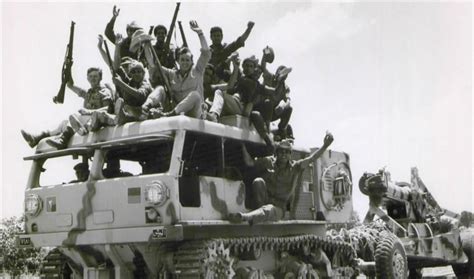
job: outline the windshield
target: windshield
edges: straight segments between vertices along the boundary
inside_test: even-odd
[[[84,155],[82,156],[64,156],[56,157],[45,159],[42,165],[39,169],[39,185],[42,186],[56,185],[73,183],[77,183],[87,181],[89,174],[91,164],[90,157]],[[38,162],[41,164],[41,161]]]
[[[164,173],[169,170],[173,145],[173,139],[164,141],[150,142],[110,148],[111,149],[106,150],[105,161],[102,171],[102,173],[105,179],[110,178],[133,176],[149,174]]]

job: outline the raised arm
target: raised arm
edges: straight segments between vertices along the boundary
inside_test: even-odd
[[[242,41],[243,44],[248,38],[253,28],[255,23],[251,21],[249,21],[247,25],[247,27],[243,34],[239,37],[239,40],[243,40]]]
[[[334,139],[332,134],[328,132],[327,132],[325,137],[324,139],[323,146],[319,149],[310,154],[309,156],[299,161],[299,164],[300,162],[302,168],[306,168],[309,164],[313,162],[321,156],[327,149],[330,146]]]
[[[118,16],[120,12],[120,9],[117,9],[115,5],[114,4],[113,11],[113,15],[111,19],[107,24],[104,32],[106,37],[113,43],[115,44],[116,40],[116,35],[114,31],[114,26],[116,19]]]
[[[67,87],[80,97],[84,97],[86,95],[87,91],[87,90],[84,89],[75,85],[72,79],[69,79],[67,83]]]
[[[211,51],[209,47],[206,39],[203,33],[202,29],[201,29],[196,21],[192,20],[190,23],[191,30],[192,30],[197,33],[200,41],[201,47],[201,54],[196,64],[196,69],[201,72],[204,72],[204,70],[211,57]]]
[[[104,61],[109,67],[109,68],[114,65],[109,65],[109,63],[106,51],[105,51],[102,46],[104,40],[102,35],[99,35],[98,38],[98,44],[97,46],[99,50],[99,52],[101,56]]]
[[[141,99],[145,100],[147,96],[147,92],[140,88],[141,89],[136,89],[132,87],[127,84],[117,75],[117,76],[113,78],[114,84],[116,85],[117,89],[117,90],[121,90],[124,94],[127,94],[134,97],[134,98]]]
[[[233,90],[237,82],[239,75],[240,61],[239,56],[237,52],[234,52],[229,58],[232,62],[233,67],[233,71],[230,78],[229,77],[228,87],[231,91]]]

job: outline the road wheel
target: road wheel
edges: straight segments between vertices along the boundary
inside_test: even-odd
[[[408,270],[407,266],[407,262],[405,250],[401,242],[394,234],[390,233],[384,233],[380,235],[380,240],[377,244],[375,253],[376,275],[377,278],[385,278],[406,279]]]
[[[466,264],[462,264],[452,265],[453,270],[458,278],[474,278],[474,230],[467,229],[461,232],[461,236],[462,246],[464,253],[468,256],[468,261]]]

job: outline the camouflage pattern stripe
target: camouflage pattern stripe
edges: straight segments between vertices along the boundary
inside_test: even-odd
[[[216,185],[212,180],[209,184],[210,188],[210,192],[211,202],[212,207],[221,214],[222,218],[227,218],[228,214],[228,210],[226,201],[219,198],[217,194],[217,190]]]
[[[86,186],[87,190],[85,194],[83,195],[82,200],[82,208],[76,213],[77,226],[71,229],[68,233],[67,238],[61,243],[65,246],[74,246],[76,243],[78,235],[86,230],[86,217],[93,213],[92,206],[92,199],[96,193],[95,181],[87,181]]]

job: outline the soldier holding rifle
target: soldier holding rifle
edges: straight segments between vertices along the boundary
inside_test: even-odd
[[[36,134],[29,133],[23,130],[21,130],[22,135],[25,140],[32,147],[36,146],[41,139],[52,136],[56,136],[55,138],[51,138],[46,141],[49,145],[53,146],[59,149],[63,149],[67,147],[67,143],[76,131],[82,135],[86,134],[89,130],[91,116],[94,111],[105,111],[111,101],[111,88],[101,84],[102,76],[102,71],[100,68],[92,67],[87,70],[87,78],[91,88],[86,90],[74,85],[73,81],[69,80],[67,84],[69,88],[79,96],[84,99],[83,108],[79,109],[77,113],[70,115],[69,120],[64,120],[55,128],[51,130],[46,130]]]
[[[190,24],[191,29],[198,34],[201,45],[201,53],[195,66],[193,60],[193,56],[188,48],[183,48],[178,51],[178,61],[179,69],[169,69],[160,65],[159,62],[154,64],[154,57],[149,39],[146,38],[146,34],[140,35],[143,39],[137,38],[137,42],[145,42],[145,54],[150,68],[150,72],[158,71],[162,71],[165,79],[169,81],[170,88],[166,88],[162,86],[158,86],[150,95],[142,106],[144,111],[151,111],[153,117],[169,116],[183,113],[192,117],[200,118],[202,113],[203,93],[203,79],[205,68],[211,56],[211,52],[201,29],[198,25],[196,21],[191,21]],[[177,105],[170,108],[166,108],[166,103],[170,101],[170,97]],[[169,96],[165,93],[169,89]]]

